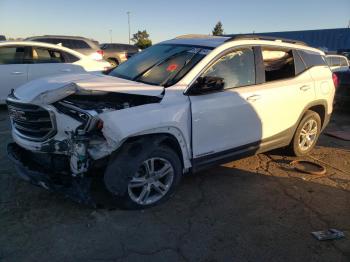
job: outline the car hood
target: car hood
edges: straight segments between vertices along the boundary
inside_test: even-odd
[[[69,74],[67,75],[63,75],[52,77],[41,78],[27,83],[21,86],[14,91],[14,96],[21,101],[24,102],[36,104],[50,104],[70,95],[75,93],[80,94],[86,94],[100,92],[112,92],[151,96],[161,97],[164,91],[164,87],[145,84],[141,83],[101,74]]]

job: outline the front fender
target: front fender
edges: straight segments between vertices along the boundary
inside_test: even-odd
[[[103,127],[102,132],[113,151],[120,147],[128,138],[149,134],[169,134],[176,138],[181,148],[185,168],[189,168],[191,165],[190,128],[191,123],[189,102],[185,100],[181,103],[173,103],[170,105],[165,105],[161,103],[144,105],[121,110],[103,113],[99,115],[104,124]]]

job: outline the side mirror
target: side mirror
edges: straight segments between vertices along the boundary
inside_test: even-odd
[[[220,77],[204,76],[206,77],[199,77],[196,81],[192,86],[190,90],[190,94],[196,95],[199,94],[203,94],[211,92],[223,90],[224,88],[224,79]]]

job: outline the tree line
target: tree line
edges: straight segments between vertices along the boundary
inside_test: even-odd
[[[133,36],[131,40],[132,41],[134,42],[134,45],[141,49],[144,49],[152,45],[152,40],[150,39],[150,35],[148,34],[146,30],[140,31],[140,29],[137,33],[133,34]],[[223,25],[221,21],[219,21],[214,27],[212,31],[212,35],[217,36],[223,35],[224,34]]]

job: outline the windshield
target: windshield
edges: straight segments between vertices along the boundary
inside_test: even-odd
[[[130,80],[141,82],[154,85],[170,86],[177,82],[196,64],[206,55],[210,52],[210,48],[197,47],[193,46],[168,44],[160,44],[148,48],[138,54],[133,56],[127,61],[123,63],[113,70],[109,75]]]

